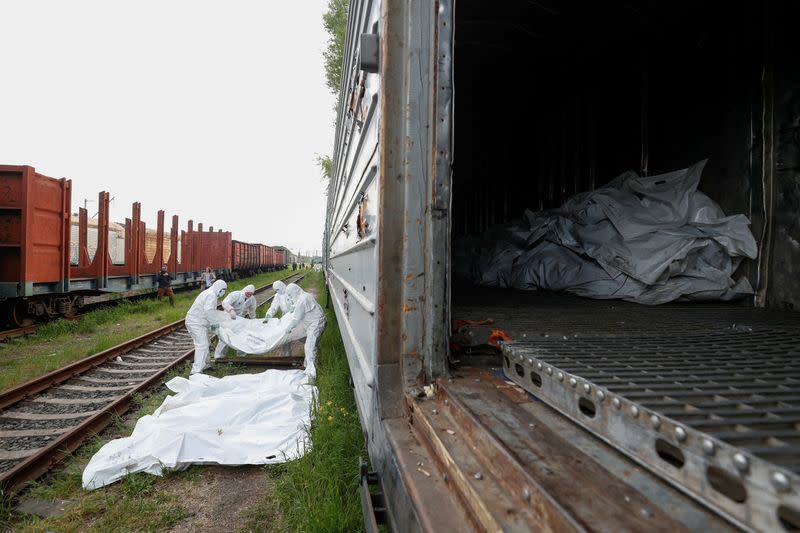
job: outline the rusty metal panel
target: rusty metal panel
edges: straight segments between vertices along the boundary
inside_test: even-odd
[[[48,285],[48,290],[61,291],[68,284],[69,272],[65,267],[69,260],[69,245],[70,233],[69,210],[71,203],[71,181],[54,179],[35,172],[34,168],[27,166],[0,166],[0,266],[0,295],[9,297],[33,295],[35,285]]]
[[[434,232],[440,246],[447,243],[440,239],[447,234],[447,219],[429,209],[434,193],[434,141],[439,125],[435,97],[438,24],[451,24],[450,2],[410,3],[397,0],[371,1],[353,1],[350,6],[333,161],[333,173],[329,187],[324,250],[324,264],[331,301],[337,316],[354,382],[359,413],[369,436],[367,444],[375,468],[389,476],[394,460],[386,444],[387,421],[402,418],[404,389],[416,394],[428,378],[442,374],[446,353],[433,353],[430,345],[444,315],[440,291],[446,279],[446,248],[432,249]],[[380,64],[377,73],[360,70],[359,55],[361,42],[374,42],[375,38],[361,39],[362,34],[378,35]],[[419,523],[389,509],[394,521],[403,516],[400,530],[416,529]],[[405,501],[400,494],[409,488],[401,482],[391,486],[395,501]],[[445,193],[439,187],[435,193],[441,203]],[[446,50],[449,33],[444,32]],[[449,122],[440,126],[449,130]]]

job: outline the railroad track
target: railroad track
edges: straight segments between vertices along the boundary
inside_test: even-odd
[[[101,430],[127,411],[134,402],[134,396],[160,381],[171,369],[193,356],[194,350],[192,339],[181,320],[27,382],[0,394],[0,486],[8,493],[17,491],[27,482],[38,478],[76,449],[86,440]],[[272,299],[273,293],[271,284],[257,289],[256,298],[259,306]],[[305,274],[295,274],[281,280],[287,283],[301,281]]]

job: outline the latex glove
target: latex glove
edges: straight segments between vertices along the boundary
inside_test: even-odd
[[[234,320],[237,318],[237,314],[236,314],[235,310],[231,309],[229,312],[230,317]]]

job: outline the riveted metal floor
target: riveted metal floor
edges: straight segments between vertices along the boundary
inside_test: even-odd
[[[800,520],[800,313],[767,311],[739,306],[678,304],[656,307],[645,307],[618,301],[593,301],[562,295],[477,289],[456,293],[453,319],[491,318],[515,340],[504,346],[503,368],[508,378],[659,475],[746,528],[761,530],[791,530]]]

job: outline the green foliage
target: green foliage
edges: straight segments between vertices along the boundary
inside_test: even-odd
[[[333,167],[333,162],[330,156],[324,156],[316,155],[316,164],[320,167],[323,179],[329,179],[332,177]]]
[[[337,96],[337,109],[341,97],[340,90],[347,26],[349,0],[328,0],[327,10],[323,15],[323,24],[329,36],[327,49],[323,51],[326,85],[331,92]],[[331,157],[326,155],[322,156],[317,155],[316,161],[322,172],[323,179],[331,179],[333,172],[333,162]]]
[[[340,89],[347,22],[349,0],[328,0],[328,9],[323,15],[323,24],[329,36],[327,48],[323,53],[325,66],[326,85],[333,94],[338,94]]]
[[[316,382],[319,400],[312,413],[313,421],[308,433],[313,447],[300,459],[268,470],[275,483],[275,495],[280,505],[281,513],[294,531],[347,532],[363,530],[358,484],[358,457],[366,457],[361,427],[356,410],[353,392],[349,385],[349,367],[333,309],[326,310],[327,326],[321,341],[317,364],[318,377]],[[308,286],[316,289],[322,299],[324,292],[321,272],[307,275]]]

